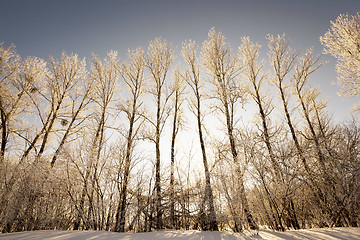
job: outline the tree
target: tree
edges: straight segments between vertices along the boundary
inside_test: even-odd
[[[275,37],[272,35],[268,35],[269,61],[274,71],[274,75],[271,82],[278,90],[286,119],[287,125],[291,133],[291,136],[297,151],[299,159],[301,159],[307,174],[311,176],[311,170],[307,161],[305,155],[304,151],[300,143],[299,138],[294,125],[291,115],[291,111],[289,105],[289,100],[290,96],[287,90],[289,88],[288,79],[289,74],[292,70],[297,59],[297,54],[289,45],[289,41],[284,34]],[[288,209],[291,225],[296,229],[300,228],[294,207],[293,201],[290,199],[289,203],[290,205]]]
[[[204,97],[202,92],[203,86],[203,82],[200,81],[199,63],[197,62],[196,55],[196,49],[195,42],[191,41],[183,44],[182,54],[184,59],[188,66],[185,77],[186,82],[193,92],[194,98],[191,99],[191,110],[194,114],[197,120],[197,127],[203,162],[205,174],[205,196],[201,204],[200,211],[200,219],[202,222],[202,226],[203,230],[210,230],[217,231],[218,229],[215,210],[213,193],[210,180],[210,173],[209,169],[203,132],[203,113],[201,109],[201,102]],[[204,211],[203,213],[203,205],[208,207],[209,214],[208,217]]]
[[[93,210],[92,201],[93,189],[89,187],[98,183],[101,170],[99,167],[101,158],[101,154],[105,144],[105,132],[107,128],[106,124],[109,118],[110,112],[110,105],[113,101],[119,74],[117,68],[117,52],[109,52],[106,59],[102,60],[94,54],[92,57],[91,72],[89,77],[94,82],[93,91],[93,96],[95,105],[93,113],[94,129],[91,129],[88,150],[87,158],[84,163],[85,167],[85,171],[79,172],[82,176],[83,184],[81,195],[79,203],[77,207],[78,215],[74,223],[74,230],[79,229],[81,221],[84,217],[85,212],[84,211],[85,198],[87,195],[90,205],[88,215],[91,215]],[[86,223],[88,229],[91,223]],[[95,222],[93,222],[93,226],[96,230]]]
[[[56,120],[60,120],[59,117],[64,111],[64,106],[69,98],[71,94],[77,88],[80,81],[86,77],[87,72],[85,68],[85,59],[80,60],[76,54],[69,55],[64,52],[63,51],[60,61],[56,60],[50,56],[49,60],[50,70],[50,74],[48,78],[48,88],[49,96],[46,96],[43,92],[43,94],[50,105],[50,111],[44,119],[40,112],[39,115],[43,124],[43,132],[41,144],[36,157],[38,159],[40,158],[45,150],[49,137],[52,132]],[[34,137],[34,143],[31,144],[28,149],[31,149],[36,142]],[[22,157],[26,157],[25,153]]]
[[[9,129],[9,125],[11,121],[11,115],[15,115],[15,113],[19,113],[16,108],[21,98],[26,94],[27,88],[31,87],[32,82],[24,82],[24,84],[16,84],[17,80],[19,83],[17,76],[20,69],[20,57],[16,54],[14,45],[7,48],[1,43],[0,48],[0,109],[1,123],[0,127],[1,131],[0,161],[0,163],[4,162],[6,146],[8,142],[10,130]],[[22,87],[21,89],[18,89],[17,86]]]
[[[270,114],[272,110],[271,102],[268,100],[262,90],[264,85],[263,83],[266,76],[263,72],[264,62],[258,62],[259,51],[261,46],[258,44],[253,44],[249,37],[243,37],[241,46],[239,48],[240,56],[239,56],[243,63],[243,74],[249,82],[249,94],[256,104],[258,108],[258,115],[260,118],[260,126],[258,126],[260,133],[260,142],[265,143],[266,148],[273,170],[268,169],[267,173],[269,173],[274,177],[275,183],[277,188],[285,185],[284,175],[273,149],[273,133],[270,126]],[[276,201],[275,196],[271,191],[265,180],[265,174],[263,173],[266,162],[260,160],[261,164],[257,168],[261,182],[265,191],[272,214],[269,214],[273,220],[273,225],[275,229],[284,231],[280,212],[279,205]],[[253,158],[262,159],[259,154]],[[257,152],[259,153],[262,151],[257,148]]]
[[[144,92],[144,69],[145,65],[143,49],[139,48],[134,51],[128,51],[128,62],[124,62],[119,65],[119,71],[129,91],[130,99],[120,106],[120,110],[125,112],[129,122],[129,126],[126,138],[126,146],[125,161],[124,172],[120,194],[119,205],[115,227],[115,231],[125,232],[125,219],[127,203],[127,192],[130,173],[130,169],[135,139],[143,122],[141,117],[140,108],[143,103],[140,99]]]
[[[163,225],[161,203],[161,182],[160,169],[161,165],[160,144],[160,140],[162,131],[169,114],[167,103],[169,100],[172,93],[166,91],[166,78],[174,59],[173,50],[166,41],[162,41],[159,37],[154,40],[150,41],[145,59],[145,64],[150,73],[150,79],[151,83],[148,92],[155,97],[156,111],[156,116],[155,121],[148,119],[155,129],[155,133],[152,139],[154,141],[156,153],[155,172],[156,209],[157,219],[157,229],[161,229]]]
[[[43,82],[47,73],[46,63],[44,60],[34,57],[28,57],[22,60],[16,53],[14,45],[6,48],[0,44],[0,96],[1,136],[0,159],[0,164],[4,159],[10,137],[14,135],[21,135],[25,128],[20,126],[25,122],[19,119],[19,114],[28,115],[33,113],[31,107],[39,96],[38,91],[42,90],[41,81]]]
[[[65,133],[61,136],[59,145],[58,145],[54,154],[51,161],[51,166],[54,167],[55,163],[63,148],[67,140],[77,131],[81,128],[83,124],[87,117],[86,114],[89,106],[93,101],[93,90],[95,87],[95,80],[84,73],[77,81],[71,92],[68,97],[68,106],[64,112],[59,118],[61,119],[60,125],[65,128],[63,131]]]
[[[225,118],[226,128],[226,132],[230,146],[231,153],[237,174],[239,193],[242,206],[247,222],[250,228],[257,228],[256,224],[250,210],[246,196],[243,178],[243,171],[241,167],[235,136],[235,115],[237,104],[236,103],[245,100],[246,91],[238,79],[241,68],[237,56],[232,54],[230,46],[226,43],[225,38],[221,33],[216,32],[213,27],[208,34],[208,39],[203,42],[202,53],[201,51],[203,65],[210,78],[209,81],[215,88],[215,94],[214,98],[220,103],[215,107],[223,116]]]
[[[332,207],[333,212],[330,226],[347,226],[356,227],[360,226],[359,211],[360,183],[355,179],[358,179],[360,175],[360,129],[359,121],[353,118],[353,119],[342,124],[339,125],[339,130],[334,137],[336,143],[335,147],[336,153],[331,162],[333,183],[335,186],[331,189],[330,196],[334,195],[335,203]]]
[[[175,167],[175,154],[176,138],[180,128],[182,127],[184,123],[182,111],[181,107],[184,101],[184,89],[185,91],[184,79],[181,75],[179,68],[176,68],[174,73],[173,94],[174,95],[173,100],[173,114],[172,131],[170,155],[171,164],[170,183],[170,219],[171,223],[170,224],[172,228],[175,226],[175,179],[174,175]]]
[[[326,172],[324,155],[321,149],[319,135],[316,131],[314,122],[315,118],[317,112],[321,111],[321,109],[326,107],[326,104],[319,102],[317,98],[320,92],[314,88],[307,88],[306,85],[309,80],[310,75],[315,72],[321,67],[321,62],[319,65],[319,57],[314,57],[311,49],[306,52],[304,56],[300,58],[298,62],[295,66],[292,82],[293,82],[294,93],[297,95],[298,100],[301,107],[303,117],[306,121],[310,134],[309,139],[314,142],[319,163],[321,167],[321,171]]]
[[[328,53],[334,56],[338,60],[336,68],[338,75],[338,83],[341,88],[340,95],[347,96],[356,96],[360,94],[360,12],[353,16],[346,14],[342,14],[338,16],[335,22],[331,21],[330,29],[319,39],[325,48],[323,53]],[[359,105],[356,111],[360,110]]]
[[[85,62],[78,59],[77,55],[68,55],[64,52],[59,61],[49,57],[50,67],[49,72],[46,67],[46,63],[42,60],[37,58],[26,58],[23,62],[23,66],[18,76],[13,79],[20,92],[17,96],[18,102],[15,108],[12,109],[11,114],[18,113],[19,107],[26,113],[24,106],[30,106],[26,104],[31,103],[32,109],[31,113],[33,118],[39,120],[32,126],[28,125],[26,129],[18,132],[17,135],[25,141],[25,149],[19,153],[19,160],[10,177],[6,188],[4,192],[6,196],[11,191],[19,176],[17,172],[27,160],[36,163],[40,160],[53,133],[60,116],[66,108],[66,102],[79,81],[83,78],[86,73],[85,68]],[[16,218],[19,213],[20,209],[16,208],[13,215],[14,219],[9,219],[8,226],[11,227],[12,221]],[[31,205],[36,201],[37,195],[31,200]],[[27,103],[20,104],[26,97]],[[0,200],[3,204],[4,199]]]
[[[326,134],[324,130],[326,126],[322,119],[324,118],[322,113],[326,106],[326,102],[319,99],[320,90],[318,88],[308,87],[307,85],[310,75],[316,71],[321,67],[322,63],[319,63],[319,57],[314,57],[311,49],[306,52],[304,56],[300,58],[298,63],[295,67],[293,82],[294,91],[297,96],[299,104],[301,108],[302,116],[306,122],[307,127],[302,134],[309,140],[309,145],[314,148],[314,157],[317,158],[317,163],[319,169],[313,169],[317,176],[316,187],[321,194],[319,197],[320,202],[324,212],[327,211],[334,222],[338,221],[335,216],[343,214],[340,206],[344,206],[343,197],[343,193],[336,187],[340,181],[334,176],[334,169],[331,163],[331,156],[326,156],[324,149],[328,148],[330,140],[333,136]],[[325,207],[329,199],[333,203],[331,207]]]
[[[357,119],[339,124],[333,123],[326,110],[327,102],[322,99],[320,88],[310,86],[310,79],[323,63],[310,49],[300,56],[291,47],[285,35],[268,36],[270,74],[265,73],[265,61],[259,60],[260,46],[246,37],[242,38],[238,51],[235,55],[222,34],[211,29],[198,57],[197,47],[193,41],[184,42],[181,53],[185,62],[185,72],[175,68],[173,80],[168,82],[168,75],[174,60],[174,51],[167,42],[158,38],[150,42],[146,53],[140,48],[128,52],[126,61],[119,62],[117,52],[109,52],[103,60],[93,54],[88,70],[85,62],[76,55],[63,53],[59,59],[50,58],[46,61],[35,57],[19,57],[13,47],[0,46],[0,231],[4,232],[55,229],[81,229],[127,231],[147,231],[169,227],[173,228],[241,231],[248,227],[264,226],[276,230],[292,228],[359,226],[360,195],[360,127]],[[358,72],[356,64],[359,48],[356,41],[357,27],[345,22],[360,18],[341,15],[341,21],[322,38],[324,44],[330,42],[325,51],[338,47],[335,56],[345,57],[338,76],[351,81],[349,93],[356,96]],[[184,126],[184,101],[187,96],[189,108],[194,117],[195,139],[200,144],[198,152],[194,153],[194,144],[190,143],[189,152],[183,155],[177,151],[178,135]],[[169,184],[165,185],[160,152],[165,130],[169,132],[170,158]],[[223,125],[217,140],[209,141],[213,131],[206,124],[208,110],[214,110]],[[278,110],[267,90],[266,80],[275,87],[279,105]],[[240,126],[239,118],[256,110],[253,120]],[[150,140],[156,155],[148,154],[148,145],[142,140]],[[256,109],[242,107],[249,96]],[[123,79],[123,91],[116,91],[119,76]],[[199,155],[202,164],[198,167],[193,159]],[[343,30],[334,35],[341,24],[346,25]],[[349,51],[339,47],[341,43],[349,47]],[[272,110],[283,116],[278,119]],[[188,97],[185,88],[190,90]]]

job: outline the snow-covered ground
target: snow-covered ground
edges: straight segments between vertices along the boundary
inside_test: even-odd
[[[314,229],[293,231],[281,232],[276,232],[265,230],[259,232],[259,235],[255,235],[251,232],[243,233],[208,232],[192,231],[165,231],[145,233],[121,233],[98,231],[41,231],[25,232],[6,234],[1,234],[0,239],[10,239],[8,240],[20,239],[24,240],[29,239],[34,239],[41,240],[45,239],[54,240],[62,240],[69,239],[78,240],[82,239],[117,240],[161,240],[165,239],[180,240],[231,240],[266,239],[293,240],[298,239],[315,240],[332,240],[341,239],[356,240],[360,239],[360,228],[335,228],[325,229]]]

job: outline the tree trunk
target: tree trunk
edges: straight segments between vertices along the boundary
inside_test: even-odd
[[[127,146],[125,158],[125,166],[123,179],[122,183],[122,187],[120,195],[120,218],[118,223],[118,219],[116,220],[117,224],[116,231],[123,232],[125,231],[125,221],[127,202],[127,193],[128,183],[130,175],[131,155],[132,147],[133,143],[132,138],[133,140],[133,127],[135,119],[135,112],[136,100],[133,105],[133,111],[130,119],[130,123],[129,130],[127,138]]]
[[[205,200],[208,204],[209,210],[208,223],[209,221],[209,230],[214,231],[218,231],[218,227],[216,217],[215,209],[213,200],[213,196],[210,179],[210,172],[209,172],[207,159],[205,145],[203,138],[202,127],[201,119],[200,102],[200,96],[198,92],[197,95],[197,122],[198,128],[199,138],[202,154],[204,168],[205,174]]]
[[[174,228],[175,222],[175,196],[174,179],[175,159],[175,145],[177,132],[178,126],[177,127],[178,119],[178,95],[176,92],[175,101],[174,113],[173,126],[172,132],[171,147],[171,152],[170,156],[171,162],[170,185],[170,222],[171,228]]]
[[[155,199],[156,217],[157,215],[156,221],[156,225],[157,229],[161,229],[163,228],[162,215],[162,211],[161,186],[161,182],[160,169],[161,165],[160,154],[160,124],[161,118],[160,114],[161,110],[161,95],[162,94],[158,94],[157,103],[157,113],[156,126],[155,139],[156,155],[155,176],[155,187],[156,195]],[[160,89],[159,93],[160,93],[161,89]]]
[[[0,106],[1,124],[1,129],[2,131],[1,136],[1,140],[0,157],[0,165],[4,160],[6,147],[8,134],[7,131],[7,118],[5,113],[2,107],[2,102],[0,98]]]

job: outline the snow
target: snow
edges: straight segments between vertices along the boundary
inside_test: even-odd
[[[360,239],[360,228],[324,228],[320,229],[314,229],[280,232],[276,232],[268,230],[260,230],[259,235],[255,235],[254,232],[238,233],[216,232],[186,231],[162,231],[146,233],[120,233],[100,231],[34,231],[4,234],[0,234],[0,239],[14,240],[20,239],[24,240],[29,239],[34,239],[41,240],[45,239],[54,240],[76,240],[85,239],[90,240],[94,239],[101,240],[158,240],[166,239],[179,240],[237,240],[262,239],[297,240],[301,239],[312,240],[336,240],[340,239],[355,240]]]

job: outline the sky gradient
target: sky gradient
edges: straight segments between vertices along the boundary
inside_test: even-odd
[[[27,1],[13,0],[0,0],[0,41],[6,45],[15,44],[18,52],[22,57],[29,56],[37,56],[43,58],[50,56],[59,57],[62,51],[77,53],[81,57],[89,58],[92,52],[103,57],[109,50],[118,50],[120,58],[124,58],[128,48],[132,49],[141,46],[146,48],[149,41],[159,36],[168,41],[179,50],[183,41],[187,39],[195,40],[199,45],[205,39],[210,28],[214,27],[223,33],[235,50],[240,44],[240,37],[247,36],[264,46],[262,51],[266,52],[266,35],[286,33],[293,43],[292,47],[304,50],[313,46],[315,54],[321,54],[322,48],[318,38],[325,33],[330,25],[330,20],[335,20],[338,15],[344,13],[354,14],[360,10],[360,0],[332,0],[326,1],[306,0],[300,1],[260,0],[218,1],[211,0],[153,1],[123,1],[105,0],[101,1],[81,0],[72,1],[38,0]],[[334,113],[335,119],[342,120],[350,115],[348,111],[356,100],[347,101],[335,95],[339,88],[332,84],[336,79],[335,65],[337,60],[327,54],[321,58],[329,63],[315,74],[314,85],[319,85],[325,98],[329,98],[329,110]]]

